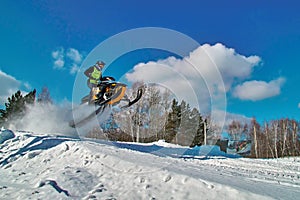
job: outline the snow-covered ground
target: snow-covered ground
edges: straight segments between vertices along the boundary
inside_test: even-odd
[[[64,136],[39,135],[25,132],[14,132],[15,137],[9,139],[0,145],[0,199],[240,199],[299,199],[300,193],[300,158],[268,159],[247,159],[226,155],[214,147],[205,147],[191,149],[174,145],[167,144],[161,141],[149,144],[120,143],[96,140],[85,140]]]

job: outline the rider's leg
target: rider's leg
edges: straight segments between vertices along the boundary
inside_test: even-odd
[[[94,103],[92,101],[93,93],[94,92],[92,92],[94,87],[97,87],[97,85],[89,82],[89,79],[87,83],[87,84],[90,89],[89,98],[89,103]]]

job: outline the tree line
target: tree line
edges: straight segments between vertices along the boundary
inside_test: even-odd
[[[142,142],[152,142],[160,140],[164,140],[167,142],[191,147],[204,145],[205,135],[209,135],[209,121],[204,118],[196,108],[191,108],[187,102],[183,100],[180,102],[174,98],[172,98],[170,91],[154,85],[148,85],[146,88],[144,85],[144,94],[140,101],[139,101],[128,109],[120,112],[113,112],[109,120],[99,128],[97,127],[88,134],[88,137],[101,138],[107,137],[111,140],[121,141]],[[132,90],[136,92],[136,88],[141,87],[142,83],[135,83]],[[132,97],[134,97],[136,93],[132,92]]]
[[[170,91],[154,85],[151,85],[144,88],[143,98],[131,107],[123,111],[112,112],[111,117],[99,127],[95,127],[88,133],[88,137],[98,138],[102,138],[119,141],[144,142],[151,142],[161,140],[171,143],[193,147],[208,144],[216,144],[221,137],[221,127],[211,121],[210,117],[201,115],[198,109],[192,108],[184,99],[180,102],[173,97]],[[253,118],[250,123],[234,120],[224,128],[229,136],[229,140],[236,141],[251,141],[251,151],[249,157],[256,158],[276,158],[288,156],[300,156],[300,145],[299,122],[289,118],[274,120],[260,124]],[[33,103],[53,103],[48,88],[44,87],[36,100],[36,89],[23,96],[20,90],[7,99],[4,109],[0,109],[0,126],[8,127],[11,121],[21,119]],[[137,83],[132,86],[134,91],[143,84]],[[136,94],[133,91],[132,96],[133,98]]]
[[[89,137],[101,137],[101,135],[112,140],[138,142],[151,142],[159,140],[164,140],[167,142],[191,147],[207,144],[216,144],[220,142],[222,129],[217,124],[212,122],[210,116],[204,116],[195,108],[191,108],[189,104],[183,100],[180,102],[173,98],[168,90],[162,90],[158,87],[154,86],[148,86],[145,90],[143,97],[139,102],[126,111],[113,113],[107,123],[100,128],[102,129],[96,129],[90,132]],[[251,122],[243,122],[234,120],[228,125],[223,128],[229,135],[229,140],[236,141],[246,141],[251,143],[251,149],[249,157],[254,158],[277,158],[287,156],[300,156],[300,150],[299,122],[295,120],[286,118],[287,119],[273,120],[260,125],[254,117]],[[139,84],[132,86],[137,88]]]
[[[285,118],[286,119],[273,120],[269,122],[265,122],[262,126],[254,119],[252,119],[251,124],[250,134],[253,139],[251,151],[251,157],[260,158],[276,158],[288,156],[300,156],[300,147],[299,124],[296,120]]]
[[[299,126],[299,122],[293,119],[285,118],[277,120],[266,121],[261,126],[254,117],[250,123],[243,123],[239,121],[232,121],[228,126],[228,133],[231,139],[235,141],[247,140],[251,142],[251,151],[249,157],[256,158],[276,158],[288,156],[300,156],[300,141]]]
[[[43,87],[41,92],[36,100],[36,88],[25,95],[24,96],[20,90],[19,90],[14,94],[10,97],[8,97],[6,104],[5,102],[5,107],[4,109],[0,109],[0,127],[9,127],[9,126],[13,121],[22,119],[25,115],[28,110],[30,105],[33,105],[36,101],[39,103],[52,103],[52,100],[50,96],[50,93],[47,87]]]

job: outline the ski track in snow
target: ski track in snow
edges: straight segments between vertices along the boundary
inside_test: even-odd
[[[297,199],[300,194],[300,158],[262,159],[229,158],[220,153],[220,155],[186,155],[182,154],[185,148],[174,145],[167,145],[160,142],[151,144],[117,143],[113,142],[92,140],[83,140],[61,136],[35,135],[28,133],[16,132],[16,137],[8,140],[0,145],[0,199],[128,199]]]

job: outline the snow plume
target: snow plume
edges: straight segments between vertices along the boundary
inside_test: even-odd
[[[77,124],[75,130],[78,137],[82,138],[86,137],[88,133],[94,129],[99,129],[99,122],[105,123],[106,120],[110,117],[111,113],[111,109],[109,106],[100,111],[99,115],[95,115],[95,112],[99,107],[92,106],[87,104],[81,104],[81,105],[73,107],[72,115],[72,119],[75,124]],[[83,119],[87,119],[85,118],[89,118],[88,120],[83,123],[81,123]],[[92,113],[92,117],[90,119],[89,117]]]
[[[15,120],[11,123],[9,128],[13,130],[17,130],[30,131],[39,134],[54,134],[54,135],[58,134],[60,135],[75,136],[74,130],[69,127],[68,122],[72,119],[71,104],[69,103],[64,103],[61,105],[48,104],[44,104],[36,103],[36,104],[27,106],[27,111],[24,117]]]

